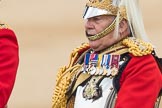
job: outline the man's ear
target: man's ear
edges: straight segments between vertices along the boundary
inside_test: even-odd
[[[127,20],[123,19],[122,20],[119,24],[119,33],[121,34],[125,33],[124,34],[128,31],[128,25]]]

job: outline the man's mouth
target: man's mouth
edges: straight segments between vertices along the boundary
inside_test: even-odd
[[[85,32],[87,37],[90,37],[95,35],[93,34],[88,34],[87,30],[86,32]]]

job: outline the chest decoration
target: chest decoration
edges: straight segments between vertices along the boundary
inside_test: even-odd
[[[113,77],[118,74],[119,68],[120,55],[108,54],[103,54],[105,55],[99,54],[94,54],[96,53],[89,54],[91,53],[87,53],[85,54],[84,63],[82,69],[82,71],[83,73],[87,73],[93,75],[101,75]]]
[[[99,87],[100,82],[102,78],[99,77],[101,76],[93,76],[90,81],[87,82],[83,91],[83,98],[85,98],[87,100],[93,99],[93,101],[94,101],[101,97],[102,95],[102,89],[100,85]]]

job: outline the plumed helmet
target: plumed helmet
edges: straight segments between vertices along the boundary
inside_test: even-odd
[[[119,24],[122,19],[126,19],[128,22],[131,32],[133,36],[141,39],[147,41],[149,41],[145,31],[143,22],[142,17],[139,6],[139,1],[137,0],[88,0],[86,4],[83,16],[84,19],[86,19],[97,16],[104,15],[111,15],[116,16],[115,23],[116,28],[115,29],[117,30],[119,26]]]

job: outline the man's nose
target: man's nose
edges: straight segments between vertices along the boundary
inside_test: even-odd
[[[94,27],[93,24],[93,23],[91,19],[87,19],[85,23],[85,28],[90,29]]]

